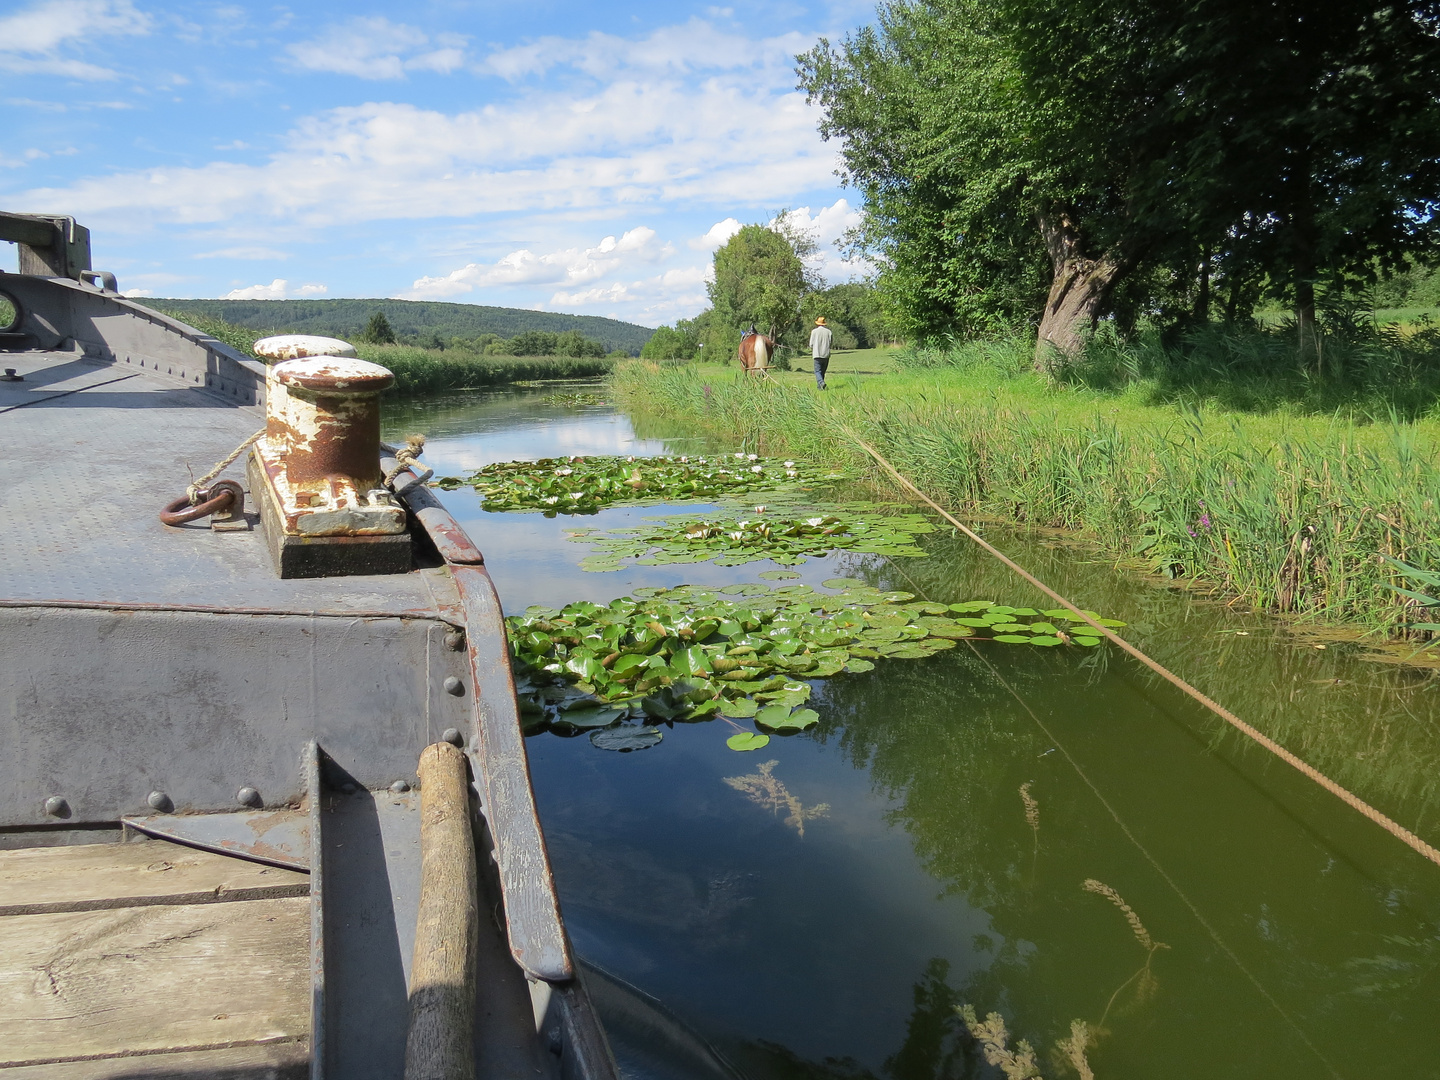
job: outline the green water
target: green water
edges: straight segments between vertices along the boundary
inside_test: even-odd
[[[723,721],[666,727],[661,745],[628,755],[598,750],[584,737],[533,736],[527,746],[569,930],[581,955],[651,998],[749,1077],[914,1079],[1000,1076],[963,1032],[954,1005],[1001,1013],[1013,1035],[1033,1042],[1045,1077],[1075,1076],[1053,1049],[1078,1018],[1099,1030],[1087,1053],[1096,1078],[1440,1076],[1440,1026],[1436,1020],[1440,870],[1115,651],[962,645],[932,659],[880,661],[873,672],[815,681],[819,727],[748,754],[729,751]],[[1150,654],[1433,843],[1440,711],[1430,676],[1363,660],[1349,647],[1314,648],[1257,619],[1125,576],[1082,548],[991,528],[986,536],[1073,600],[1132,624],[1123,632]],[[608,408],[554,409],[530,391],[407,402],[390,410],[387,435],[420,429],[432,437],[425,455],[443,476],[497,460],[571,453],[655,454],[667,449]],[[507,609],[623,595],[636,586],[751,581],[772,565],[655,567],[596,574],[577,570],[586,548],[563,538],[567,519],[483,513],[465,488],[442,496],[483,548]],[[1041,599],[966,541],[941,533],[921,538],[929,559],[830,556],[797,568],[811,585],[843,573],[947,603],[978,598],[1029,606]],[[622,1015],[607,1016],[625,1069],[632,1077],[707,1075]],[[630,507],[581,520],[612,529],[664,510]],[[1116,903],[1084,882],[1102,882],[1128,905],[1155,948],[1146,949]],[[758,800],[725,780],[749,775]]]

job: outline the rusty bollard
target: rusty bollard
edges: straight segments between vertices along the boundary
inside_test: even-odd
[[[336,339],[295,335],[257,341],[255,352],[271,362],[267,375],[266,436],[255,445],[249,464],[250,487],[260,505],[267,538],[281,578],[407,572],[411,569],[406,510],[381,482],[378,396],[395,382],[388,369],[356,358],[352,346]]]

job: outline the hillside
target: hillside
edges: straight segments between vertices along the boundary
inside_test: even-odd
[[[356,337],[377,309],[384,313],[395,333],[401,337],[475,338],[486,333],[508,339],[526,331],[577,332],[604,345],[607,350],[622,350],[636,355],[654,331],[649,328],[613,319],[469,304],[385,299],[271,300],[196,300],[144,298],[141,303],[183,320],[188,315],[200,314],[259,331],[315,333],[346,338]]]

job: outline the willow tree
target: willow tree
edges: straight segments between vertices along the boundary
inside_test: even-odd
[[[1302,333],[1313,323],[1314,285],[1433,250],[1440,116],[1434,85],[1439,67],[1435,0],[1277,0],[1261,5],[1242,0],[897,0],[881,8],[877,22],[833,46],[825,40],[797,59],[801,85],[822,108],[821,135],[841,140],[845,177],[865,195],[865,236],[884,262],[881,285],[912,331],[922,334],[1030,313],[1038,318],[1037,364],[1080,348],[1085,330],[1108,311],[1117,285],[1146,266],[1194,266],[1207,310],[1210,272],[1259,275],[1294,303]]]

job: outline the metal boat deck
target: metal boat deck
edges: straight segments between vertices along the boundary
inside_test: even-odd
[[[0,494],[0,846],[0,1077],[390,1078],[404,1074],[412,951],[422,893],[419,752],[442,740],[462,746],[469,775],[480,917],[473,1024],[475,1077],[614,1078],[616,1069],[569,950],[533,802],[498,601],[474,545],[414,480],[397,485],[409,511],[416,561],[408,574],[280,579],[250,496],[245,530],[162,526],[156,512],[263,425],[264,368],[203,334],[95,286],[58,278],[0,274],[0,288],[22,309],[27,350],[0,353],[19,378],[0,382],[0,458],[12,464]],[[243,457],[223,475],[244,482]]]

